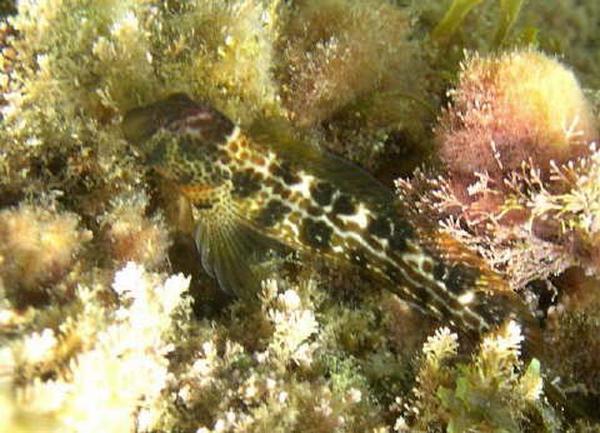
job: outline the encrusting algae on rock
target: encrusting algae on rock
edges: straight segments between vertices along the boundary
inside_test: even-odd
[[[292,1],[29,0],[16,3],[0,29],[2,109],[0,139],[0,432],[101,432],[355,432],[430,431],[585,432],[600,428],[593,418],[598,401],[598,245],[599,196],[597,65],[589,48],[600,10],[591,3],[562,0],[555,5],[566,13],[554,17],[541,2],[348,0]],[[470,6],[449,31],[441,32],[448,7]],[[482,328],[473,333],[460,326],[470,305]],[[563,403],[549,403],[550,381],[567,392]],[[129,123],[141,107],[158,115],[151,122]],[[570,43],[561,57],[551,57],[562,47],[553,40],[563,29]],[[537,329],[540,350],[532,353],[532,329]],[[225,296],[218,284],[246,297]],[[575,406],[580,412],[564,414],[562,405]],[[367,167],[368,173],[330,151]],[[424,316],[404,299],[431,313]],[[212,154],[220,165],[205,164]],[[188,138],[199,131],[208,139]],[[216,285],[203,268],[217,276]]]

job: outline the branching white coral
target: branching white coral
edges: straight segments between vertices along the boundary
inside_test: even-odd
[[[264,283],[263,299],[266,316],[274,326],[274,332],[272,340],[269,346],[269,350],[277,358],[285,362],[289,359],[299,364],[310,364],[312,357],[312,352],[316,349],[316,344],[309,342],[310,337],[318,332],[318,325],[313,311],[309,308],[305,308],[296,291],[289,289],[282,293],[278,294],[277,284],[275,280],[269,280]]]
[[[456,355],[458,349],[457,334],[451,333],[448,328],[444,327],[437,330],[433,336],[428,337],[426,342],[423,346],[423,351],[427,364],[434,368],[439,368],[444,361]]]
[[[55,431],[97,432],[149,431],[156,420],[154,416],[159,398],[169,379],[167,354],[171,352],[172,346],[168,341],[168,334],[174,325],[174,314],[188,307],[184,296],[190,280],[178,274],[165,279],[156,274],[149,274],[139,265],[129,263],[115,275],[113,288],[119,296],[121,307],[113,314],[105,312],[108,325],[95,336],[96,342],[89,350],[84,351],[72,360],[67,372],[59,372],[59,379],[44,381],[36,379],[33,384],[19,389],[15,413],[32,417],[43,415],[52,419],[60,429]],[[15,356],[21,357],[28,352],[28,360],[33,360],[30,351],[20,351],[19,346],[15,346]],[[56,340],[47,338],[49,343],[45,345],[48,353],[56,347]],[[8,423],[19,426],[19,418],[16,414]],[[36,353],[34,359],[44,359],[52,353],[41,354]],[[79,319],[84,322],[91,319],[83,316]],[[25,341],[37,338],[34,334]],[[49,336],[51,332],[41,334]]]
[[[320,341],[311,341],[319,328],[308,293],[312,287],[282,288],[283,283],[270,280],[264,282],[261,295],[264,305],[255,311],[258,317],[246,318],[252,327],[260,328],[264,321],[269,327],[269,331],[254,350],[227,339],[227,330],[214,323],[201,325],[206,331],[193,358],[172,387],[172,401],[184,404],[191,418],[185,422],[165,419],[160,428],[171,431],[173,424],[205,433],[219,433],[243,431],[260,432],[275,432],[298,431],[322,432],[339,430],[355,432],[364,431],[364,426],[378,425],[374,421],[362,418],[363,405],[368,405],[365,396],[366,389],[355,386],[341,386],[333,381],[308,379],[321,368],[314,360]],[[235,314],[245,314],[240,310],[234,310]]]

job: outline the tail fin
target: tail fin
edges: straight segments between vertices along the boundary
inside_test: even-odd
[[[500,275],[492,270],[483,259],[464,245],[447,234],[435,230],[426,232],[422,230],[415,237],[419,242],[407,242],[408,246],[405,251],[398,251],[391,254],[395,267],[388,272],[391,282],[395,283],[392,287],[400,296],[441,320],[445,320],[461,329],[478,335],[492,329],[509,318],[521,323],[533,340],[539,340],[539,327],[535,319],[526,306]]]

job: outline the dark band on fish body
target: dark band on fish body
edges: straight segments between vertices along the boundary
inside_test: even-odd
[[[371,219],[367,227],[368,232],[373,235],[381,239],[388,239],[391,235],[391,222],[388,218],[380,216],[374,219]]]
[[[443,263],[439,261],[437,261],[435,265],[433,270],[433,274],[434,278],[440,281],[442,281],[446,276],[447,271],[448,267]]]
[[[493,302],[479,302],[471,307],[475,313],[484,319],[486,323],[492,326],[500,325],[506,318],[510,316],[510,310],[502,301],[502,294],[497,294]],[[482,293],[480,296],[484,296]],[[511,302],[508,299],[507,302]]]
[[[323,209],[321,207],[317,206],[310,205],[307,209],[307,213],[311,216],[317,217],[323,215],[324,213]]]
[[[466,289],[474,287],[479,274],[478,270],[474,268],[459,264],[446,265],[438,260],[433,269],[433,276],[438,280],[443,282],[449,291],[456,295],[461,295]]]
[[[399,283],[403,281],[403,279],[401,276],[401,274],[395,266],[390,265],[386,265],[385,269],[385,273],[388,277],[390,279],[395,282]]]
[[[272,189],[273,193],[273,194],[277,196],[283,200],[287,200],[290,197],[291,193],[290,189],[282,185],[278,182],[272,180],[272,178],[267,178],[266,185],[270,187]]]
[[[399,252],[405,251],[407,246],[407,238],[399,231],[395,230],[393,235],[388,238],[389,246],[392,251]]]
[[[452,293],[461,293],[469,288],[474,287],[479,276],[479,271],[475,268],[466,266],[459,264],[455,264],[450,270],[449,274],[446,280],[444,280],[446,286]]]
[[[261,185],[262,179],[257,173],[250,169],[246,169],[246,170],[234,172],[232,177],[233,189],[233,194],[241,198],[245,198],[257,192],[261,189]]]
[[[311,196],[315,202],[321,206],[326,206],[330,205],[333,197],[334,192],[334,188],[330,183],[326,182],[316,182],[311,186],[310,190]]]
[[[425,306],[431,304],[432,302],[432,295],[430,291],[423,287],[418,286],[414,288],[414,292],[416,296],[419,300],[421,304]]]
[[[424,260],[421,265],[422,271],[427,274],[432,274],[434,266],[432,262],[429,260]]]
[[[289,164],[284,162],[279,164],[275,163],[271,164],[270,169],[271,173],[276,177],[281,178],[286,185],[292,185],[300,183],[303,180],[297,174],[293,172]]]
[[[355,249],[350,251],[350,256],[351,262],[361,268],[362,268],[366,267],[367,263],[367,259],[364,253],[357,249]]]
[[[279,200],[270,200],[266,206],[262,210],[257,219],[257,223],[265,227],[271,227],[282,221],[285,216],[291,212],[291,208]]]
[[[330,241],[333,230],[326,224],[322,221],[316,221],[310,218],[305,218],[302,223],[301,232],[303,242],[311,246],[322,250],[330,247]]]
[[[332,213],[339,215],[353,215],[356,211],[356,207],[351,196],[344,194],[340,194],[335,200],[333,206]]]
[[[399,252],[406,251],[407,247],[407,240],[411,239],[414,235],[414,231],[411,225],[410,225],[405,221],[396,217],[393,222],[393,233],[388,237],[389,245],[392,251]]]

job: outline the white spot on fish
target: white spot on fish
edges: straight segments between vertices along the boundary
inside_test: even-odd
[[[239,126],[235,126],[235,127],[228,137],[226,138],[226,142],[229,143],[230,143],[238,139],[241,133],[241,128],[240,130]]]
[[[351,222],[356,224],[362,229],[366,229],[368,225],[369,217],[372,213],[360,202],[355,213],[351,215],[340,215],[339,218],[346,223],[350,223]]]
[[[475,295],[473,291],[467,291],[458,297],[458,300],[461,305],[465,305],[469,304],[475,299]]]
[[[307,174],[303,172],[299,172],[298,174],[301,180],[300,182],[289,187],[292,192],[297,192],[301,194],[305,198],[310,198],[310,187],[316,177]]]

